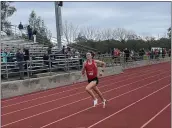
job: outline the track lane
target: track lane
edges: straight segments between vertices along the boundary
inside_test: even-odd
[[[50,94],[53,94],[58,93],[72,89],[79,87],[85,84],[87,82],[81,82],[83,83],[78,83],[74,85],[69,86],[59,87],[57,88],[44,91],[33,93],[26,95],[15,97],[14,98],[1,100],[2,102],[2,107],[5,106],[12,104],[14,104],[18,102],[26,101],[32,99],[34,99],[40,97],[46,96]],[[147,70],[147,71],[151,69],[151,70],[160,68],[162,65],[162,67],[169,66],[169,64],[167,63],[162,63],[164,64],[159,64],[152,67],[146,66],[148,67],[138,68],[138,69],[133,71],[131,70],[125,72],[125,73],[112,76],[104,77],[100,79],[100,82],[104,82],[102,81],[113,78],[114,79],[118,79],[119,77],[119,80],[121,76],[123,79],[125,75],[129,77],[129,75],[133,75],[131,73],[135,72],[134,73],[134,74],[139,73],[140,70],[142,72]]]
[[[146,96],[154,91],[155,91],[165,86],[166,85],[158,84],[153,84],[153,85],[146,87],[123,96],[114,100],[109,101],[107,106],[106,109],[103,109],[102,106],[98,106],[98,108],[93,108],[75,115],[66,117],[65,119],[65,117],[59,120],[57,120],[48,124],[47,123],[41,127],[38,124],[39,128],[56,128],[58,127],[63,128],[67,128],[71,126],[75,128],[76,127],[87,127],[101,120],[115,112],[116,112],[138,100]],[[56,117],[54,116],[53,116],[54,118]],[[84,120],[87,119],[87,121]]]
[[[54,100],[40,104],[32,106],[29,106],[25,108],[21,108],[15,111],[8,112],[1,115],[1,116],[5,116],[19,112],[21,113],[21,111],[22,111],[35,108],[36,109],[35,107],[40,107],[38,106],[45,105],[46,104],[57,101],[57,100],[59,99],[56,100],[54,101]],[[121,86],[113,88],[114,89],[110,88],[109,90],[107,88],[109,87],[107,86],[106,91],[103,91],[105,94],[106,92],[107,91],[111,91],[115,90],[120,89],[126,86],[133,86],[131,85],[142,81],[147,80],[149,81],[150,78],[155,78],[153,77],[157,78],[155,77],[157,76],[158,78],[158,75],[154,75],[156,76],[154,76],[149,77],[149,76],[146,78],[132,82],[132,83],[125,84]],[[75,94],[71,95],[70,95],[61,99],[60,99],[58,100],[66,99],[64,98],[69,98],[73,96],[75,96]]]
[[[25,104],[25,107],[24,107],[21,105],[20,105],[16,107],[17,106],[13,106],[6,108],[2,109],[3,111],[1,116],[5,116],[9,114],[11,114],[15,112],[19,112],[23,113],[21,111],[25,110],[29,111],[31,111],[26,109],[31,109],[32,107],[32,111],[34,109],[38,109],[35,107],[39,107],[39,109],[42,107],[44,107],[44,105],[48,107],[47,105],[52,106],[55,104],[62,105],[64,104],[63,100],[68,102],[74,102],[73,100],[77,100],[88,97],[88,95],[85,91],[83,87],[83,90],[82,90],[78,92],[80,94],[75,93],[71,95],[68,96],[68,94],[66,97],[58,99],[56,98],[55,100],[51,99],[48,100],[48,102],[42,102],[38,101],[39,103],[36,102],[36,104],[39,104],[37,105],[29,106],[29,104]],[[139,83],[145,81],[143,80],[152,81],[152,79],[156,79],[160,78],[169,73],[169,71],[164,71],[166,72],[162,72],[159,74],[157,74],[157,72],[145,74],[145,76],[141,78],[133,82],[133,79],[132,81],[120,82],[119,83],[114,85],[114,83],[108,84],[101,87],[100,88],[101,91],[103,92],[117,88],[115,89],[121,89],[123,87],[127,86],[131,86],[131,84]],[[61,102],[60,104],[57,102]],[[66,102],[64,103],[68,104]],[[72,98],[72,101],[71,100]]]
[[[121,127],[136,128],[140,128],[142,124],[152,117],[153,116],[158,112],[165,106],[170,102],[170,86],[168,86],[168,87],[153,95],[146,99],[141,101],[129,108],[124,110],[119,113],[104,120],[98,124],[92,127],[90,127],[86,126],[89,128],[99,128],[112,127],[116,128],[117,127]],[[163,128],[169,128],[167,127],[160,127]],[[151,127],[154,128],[158,128],[156,127]],[[112,113],[114,113],[113,111]],[[92,125],[94,125],[93,123]],[[168,124],[169,126],[169,123]]]
[[[171,108],[171,103],[167,105],[162,109],[160,110],[162,111],[160,111],[149,120],[143,124],[140,128],[171,128],[171,110],[170,106]]]
[[[64,113],[68,114],[69,110],[70,108],[70,111],[74,109],[73,108],[77,109],[75,111],[82,108],[83,107],[84,109],[87,105],[88,108],[90,104],[90,101],[89,104],[87,99],[87,103],[85,100],[84,102],[80,102],[80,103],[76,105],[75,103],[75,105],[71,105],[67,107],[68,111],[68,112],[65,112],[65,110],[66,108],[59,109],[59,110],[47,113],[43,116],[41,120],[45,117],[49,117],[52,113],[52,115],[55,113],[53,112],[58,113],[58,115],[63,117],[64,115],[65,117]],[[21,123],[25,123],[23,124],[30,122],[31,120],[34,121],[39,119],[41,117],[36,116],[36,119],[34,118],[35,119],[31,118],[27,119],[27,120],[28,121],[24,120],[18,123],[21,125]],[[112,94],[113,96],[113,92],[111,92],[107,94],[111,96]],[[166,79],[163,81],[168,83],[168,79],[170,78]],[[44,121],[46,122],[42,121],[44,122],[38,122],[41,123],[45,123],[45,122],[49,123],[47,121],[49,120]],[[137,86],[141,86],[139,83]],[[123,92],[119,92],[119,94],[121,93]],[[127,88],[125,89],[130,89],[128,88]],[[51,116],[53,117],[55,116]],[[39,123],[37,122],[35,122],[37,123]],[[38,127],[37,125],[36,127]]]
[[[35,105],[43,103],[48,102],[51,100],[49,99],[57,101],[57,99],[61,99],[63,97],[68,97],[66,96],[74,94],[80,93],[78,94],[86,93],[85,90],[85,85],[84,87],[74,90],[69,93],[70,92],[65,92],[58,95],[53,95],[49,97],[50,96],[40,99],[39,99],[28,101],[24,101],[20,103],[12,104],[11,105],[2,107],[2,114],[3,114],[10,111],[15,111],[22,108],[26,108],[28,106],[35,106]],[[142,79],[146,77],[153,76],[153,75],[169,71],[165,69],[163,70],[158,70],[154,72],[148,72],[144,74],[141,74],[131,77],[127,79],[122,79],[124,80],[118,81],[112,80],[110,84],[106,84],[100,83],[99,87],[100,89],[103,88],[111,87],[114,84],[118,85],[122,84],[126,84],[131,82],[135,79]],[[108,79],[107,81],[109,82]]]

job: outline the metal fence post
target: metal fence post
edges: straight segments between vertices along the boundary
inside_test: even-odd
[[[31,59],[30,63],[30,67],[31,71],[30,69],[30,75],[32,76],[33,75],[32,72],[32,59]]]
[[[49,55],[49,61],[48,59],[49,63],[49,71],[51,74],[52,69],[51,71],[51,55]]]
[[[6,63],[6,75],[8,81],[8,66],[6,61],[5,65]]]
[[[69,73],[70,68],[69,65],[70,61],[69,63],[69,57],[67,55],[67,70]]]
[[[30,77],[29,72],[29,68],[28,70],[29,66],[28,67],[29,64],[28,65],[29,62],[30,61],[26,61],[27,67],[27,73],[29,79]]]

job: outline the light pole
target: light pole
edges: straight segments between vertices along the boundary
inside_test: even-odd
[[[60,50],[62,47],[61,37],[62,35],[62,23],[61,10],[62,2],[56,1],[55,2],[55,11],[56,21],[56,25],[57,39],[57,45]]]

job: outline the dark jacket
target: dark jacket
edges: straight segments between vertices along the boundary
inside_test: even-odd
[[[25,61],[24,60],[24,55],[22,53],[18,52],[16,54],[16,58],[17,62]]]
[[[31,34],[32,34],[32,29],[29,25],[27,28],[28,33]]]
[[[24,59],[25,61],[29,60],[29,50],[28,49],[24,49],[25,55],[24,54]]]
[[[21,24],[19,24],[18,28],[21,29],[23,29],[23,25]]]
[[[128,57],[130,56],[130,51],[127,49],[128,50],[124,50],[125,56]]]
[[[35,29],[33,32],[33,35],[36,35],[37,33],[37,31]]]

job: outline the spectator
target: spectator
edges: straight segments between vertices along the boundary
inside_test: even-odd
[[[120,51],[118,48],[114,48],[114,60],[115,64],[119,63],[120,59],[119,61]]]
[[[145,53],[144,49],[140,49],[139,51],[139,55],[143,61],[143,55],[144,57]]]
[[[171,49],[169,49],[168,52],[168,56],[171,57]]]
[[[50,63],[51,63],[51,68],[52,66],[52,62],[48,62],[51,60],[51,59],[48,54],[48,51],[44,54],[43,58],[45,66],[46,65],[50,67]]]
[[[18,27],[20,31],[20,35],[22,36],[23,32],[23,26],[21,22],[20,23],[18,26]]]
[[[112,58],[114,58],[114,48],[111,52]]]
[[[165,55],[166,57],[167,52],[166,48],[164,48]]]
[[[128,61],[130,54],[129,50],[126,48],[125,48],[124,52],[125,62],[129,62]]]
[[[35,28],[33,32],[34,43],[36,43],[36,38],[37,30]]]
[[[132,49],[130,54],[131,58],[131,59],[135,61],[134,51]]]
[[[159,54],[159,50],[157,49],[154,50],[155,58],[156,59],[160,59],[158,58]]]
[[[1,57],[2,55],[2,59],[3,63],[7,63],[7,52],[5,48],[4,52],[3,50],[1,54],[2,54]]]
[[[153,48],[150,53],[150,59],[154,59],[154,53]]]
[[[11,51],[9,49],[7,52],[7,62],[12,62],[13,60],[12,56],[11,55]]]
[[[75,54],[74,58],[80,58],[80,53],[79,52],[75,52]]]
[[[30,58],[29,49],[28,48],[24,48],[24,60],[26,63],[25,62],[24,66],[26,70],[28,68],[27,64],[27,60],[28,62]]]
[[[30,25],[27,26],[28,36],[29,40],[31,40],[32,34],[32,27],[31,29]]]
[[[48,55],[51,55],[52,53],[52,47],[50,45],[47,50]]]
[[[67,54],[68,52],[68,50],[65,46],[65,50],[64,53]]]
[[[62,50],[62,54],[65,54],[65,46],[63,46]]]
[[[67,47],[68,52],[72,52],[71,51],[70,47]]]
[[[16,54],[16,59],[18,63],[20,75],[20,79],[23,79],[24,77],[23,63],[24,59],[24,55],[21,49],[18,49],[17,53]]]
[[[165,54],[165,49],[163,47],[162,52],[162,58],[164,58],[166,53]]]
[[[158,58],[159,58],[161,53],[159,48],[158,50]]]

